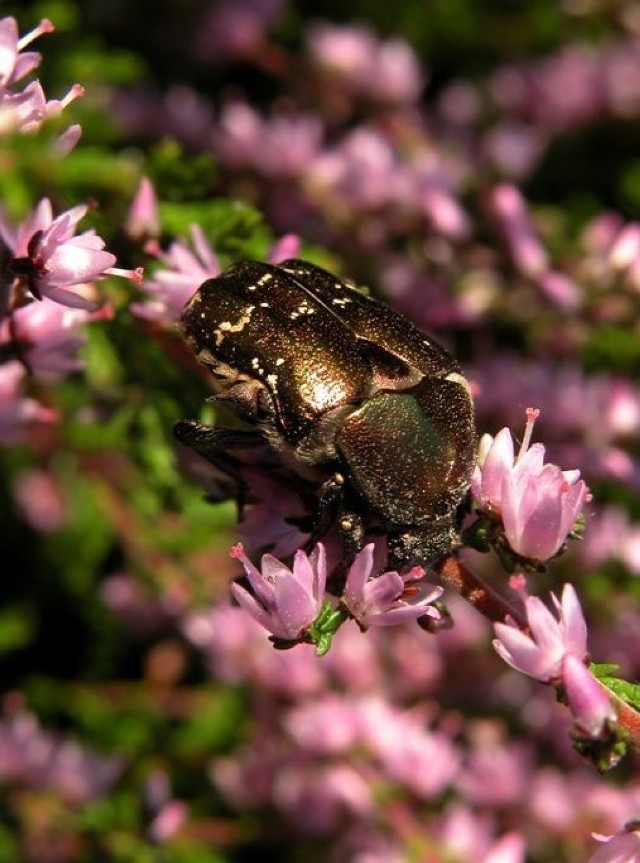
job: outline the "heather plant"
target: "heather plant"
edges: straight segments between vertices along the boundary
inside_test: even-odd
[[[401,4],[315,4],[312,12],[283,0],[202,0],[188,5],[63,2],[10,3],[0,18],[0,528],[5,571],[0,612],[0,859],[23,863],[285,860],[475,863],[600,863],[640,860],[640,588],[640,349],[640,165],[638,161],[640,29],[635,3]],[[245,257],[277,264],[300,256],[349,278],[436,336],[462,362],[474,396],[480,438],[464,521],[452,551],[432,565],[392,568],[383,536],[371,536],[349,560],[335,531],[312,536],[308,496],[297,476],[249,454],[236,467],[245,500],[228,474],[175,440],[171,429],[182,416],[225,425],[230,418],[208,400],[212,382],[182,341],[176,323],[199,285]]]

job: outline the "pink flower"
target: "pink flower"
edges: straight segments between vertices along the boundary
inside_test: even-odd
[[[335,756],[347,753],[358,742],[360,730],[358,720],[357,702],[353,702],[332,692],[330,692],[314,700],[310,699],[299,704],[290,709],[283,721],[284,727],[297,745],[308,753],[324,756]]]
[[[546,560],[554,556],[560,549],[572,528],[582,508],[587,495],[587,487],[582,480],[572,483],[568,481],[565,474],[555,465],[536,465],[533,459],[527,464],[521,461],[522,469],[511,473],[504,487],[504,504],[502,515],[507,541],[513,550],[525,557],[540,560]]]
[[[527,621],[532,635],[526,634],[512,622],[494,624],[494,630],[497,637],[493,642],[494,647],[504,661],[516,669],[543,682],[558,682],[562,677],[563,660],[570,655],[583,662],[587,654],[587,627],[576,592],[572,585],[564,584],[561,603],[552,592],[551,596],[558,617],[555,617],[538,597],[526,597],[524,602]]]
[[[316,23],[310,30],[309,47],[314,60],[326,73],[341,80],[356,93],[370,98],[397,103],[414,100],[418,96],[423,85],[423,78],[419,63],[409,44],[399,38],[380,41],[369,28],[361,26],[339,26]]]
[[[564,658],[562,668],[562,680],[571,712],[578,728],[585,735],[592,738],[598,737],[607,724],[616,723],[616,713],[606,692],[582,661],[570,654]]]
[[[513,262],[519,272],[528,277],[538,277],[548,269],[548,257],[546,251],[536,235],[532,226],[526,203],[520,191],[513,185],[505,183],[493,188],[488,197],[490,211],[497,223]]]
[[[124,767],[124,760],[121,756],[103,757],[72,739],[52,734],[41,728],[36,717],[23,709],[13,707],[0,722],[0,779],[2,783],[15,783],[31,789],[55,791],[69,805],[81,805],[106,793],[120,776]]]
[[[153,842],[160,843],[166,842],[179,832],[187,820],[188,816],[188,807],[184,801],[176,799],[171,799],[164,804],[153,819],[148,828],[148,835]]]
[[[133,239],[139,239],[143,237],[157,237],[160,232],[160,226],[157,197],[153,185],[149,179],[143,176],[140,181],[137,191],[131,204],[125,226],[126,233]]]
[[[45,533],[54,532],[58,530],[67,522],[68,508],[62,495],[60,487],[52,473],[43,470],[31,469],[24,469],[17,477],[14,486],[14,496],[19,509],[26,522],[35,530]]]
[[[79,235],[75,235],[77,224],[86,214],[89,209],[87,205],[78,205],[54,218],[50,201],[46,198],[41,200],[33,212],[15,229],[0,214],[0,236],[14,255],[11,265],[13,272],[37,300],[45,296],[63,305],[83,309],[95,308],[96,303],[85,296],[87,283],[110,274],[117,275],[136,281],[141,279],[141,271],[122,270],[114,267],[116,260],[114,255],[104,250],[104,241],[91,229]]]
[[[0,365],[0,444],[12,445],[22,440],[24,435],[26,426],[34,422],[52,423],[58,418],[55,410],[48,408],[34,400],[23,396],[21,389],[22,381],[26,373],[23,365],[17,361],[11,361]]]
[[[460,755],[448,734],[428,729],[421,715],[391,705],[376,695],[361,701],[360,708],[360,742],[366,746],[383,768],[386,775],[395,782],[400,783],[424,799],[431,799],[443,793],[450,785],[460,768]]]
[[[337,830],[338,826],[349,818],[358,820],[370,817],[374,807],[373,791],[370,781],[349,763],[330,763],[315,765],[298,764],[292,760],[280,765],[274,777],[273,790],[273,799],[276,805],[287,814],[292,823],[307,833],[318,835],[329,834]]]
[[[512,621],[493,624],[496,637],[493,646],[504,661],[517,670],[542,682],[563,685],[573,715],[580,730],[591,737],[598,736],[607,722],[615,722],[616,715],[608,696],[584,664],[587,654],[587,628],[577,595],[572,585],[564,584],[561,603],[551,594],[557,617],[553,615],[538,597],[525,597],[524,604],[530,635],[524,632]]]
[[[234,100],[224,105],[220,113],[219,125],[214,136],[214,152],[227,165],[235,169],[251,168],[266,177],[276,180],[296,180],[313,165],[318,157],[323,135],[323,127],[320,117],[313,113],[297,114],[282,111],[265,118],[244,101]]]
[[[57,116],[74,100],[84,95],[84,88],[78,84],[73,85],[64,97],[60,100],[47,100],[42,87],[39,81],[33,81],[28,84],[21,93],[0,95],[0,132],[5,132],[17,129],[22,132],[30,133],[37,131],[46,119]]]
[[[463,208],[450,192],[432,184],[423,190],[420,196],[422,206],[427,217],[437,232],[453,240],[465,239],[470,232],[470,220]]]
[[[188,808],[184,802],[171,796],[171,788],[166,772],[156,769],[151,772],[146,781],[143,791],[143,798],[145,807],[152,817],[147,829],[148,836],[155,843],[163,843],[168,841],[182,828],[188,817]]]
[[[109,305],[92,312],[77,308],[69,308],[48,300],[39,303],[32,302],[15,310],[12,315],[11,327],[6,319],[0,325],[0,340],[9,342],[14,341],[17,352],[32,373],[51,379],[81,369],[82,362],[77,355],[78,350],[86,341],[80,330],[83,325],[92,321],[111,318],[113,313]]]
[[[588,863],[637,863],[640,859],[640,823],[632,822],[623,829],[610,837],[594,834],[594,838],[603,843],[599,849],[589,858]]]
[[[502,837],[489,851],[486,855],[482,857],[481,863],[524,863],[526,850],[524,837],[520,834],[515,832],[510,832]]]
[[[238,583],[234,583],[231,588],[233,596],[249,614],[278,639],[294,641],[304,637],[320,612],[323,603],[326,578],[326,559],[324,546],[319,543],[309,556],[300,549],[296,552],[292,571],[273,556],[267,554],[262,557],[261,570],[257,569],[245,554],[241,545],[234,546],[230,555],[241,561],[253,590],[253,595]]]
[[[503,428],[493,440],[486,436],[480,443],[479,461],[472,479],[472,492],[480,509],[500,516],[504,529],[504,535],[511,549],[522,556],[537,560],[547,560],[558,552],[572,529],[582,509],[588,493],[585,483],[579,479],[579,471],[563,471],[556,465],[543,463],[545,449],[542,444],[529,445],[534,423],[539,412],[529,408],[527,412],[527,428],[518,456],[514,457],[513,442],[509,429]]]
[[[295,234],[290,233],[284,235],[274,243],[268,255],[267,259],[269,263],[276,264],[291,258],[298,258],[300,253],[300,238]]]
[[[146,319],[168,323],[174,323],[178,321],[185,305],[204,281],[220,275],[221,269],[216,253],[207,240],[203,231],[198,225],[191,225],[191,239],[192,249],[183,241],[174,241],[165,253],[156,243],[149,243],[149,251],[165,266],[153,273],[151,279],[143,281],[141,285],[142,290],[150,295],[150,299],[142,303],[133,303],[131,308],[134,313]]]
[[[395,572],[386,572],[378,576],[374,575],[374,543],[369,543],[357,555],[349,570],[342,599],[343,605],[361,626],[389,626],[426,616],[438,620],[440,616],[439,611],[431,604],[442,595],[443,588],[426,585],[426,591],[422,597],[418,598],[418,589],[412,583],[424,576],[424,571],[417,566],[403,576]]]
[[[301,532],[297,526],[291,522],[292,518],[303,517],[307,514],[302,500],[291,485],[266,470],[249,466],[241,469],[242,478],[247,482],[252,494],[260,500],[244,506],[237,530],[250,549],[257,550],[268,548],[275,557],[286,557],[302,546],[310,534]]]
[[[200,59],[220,63],[230,58],[251,56],[263,46],[268,38],[268,30],[280,20],[286,8],[286,0],[246,0],[242,3],[238,3],[233,0],[221,0],[221,2],[207,5],[194,34],[194,46],[196,54]]]

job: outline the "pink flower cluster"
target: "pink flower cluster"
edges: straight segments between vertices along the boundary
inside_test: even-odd
[[[110,274],[119,275],[139,282],[142,272],[115,268],[116,257],[104,249],[104,241],[91,229],[76,236],[77,223],[88,213],[87,205],[79,205],[54,217],[51,203],[45,197],[21,224],[14,226],[0,213],[0,238],[9,256],[4,277],[12,287],[7,306],[0,308],[0,346],[6,356],[16,358],[0,366],[0,375],[5,381],[0,407],[0,442],[9,443],[20,440],[31,421],[49,422],[55,419],[55,412],[41,407],[36,402],[23,396],[22,385],[28,373],[46,382],[82,368],[76,352],[85,341],[79,330],[87,323],[111,317],[109,305],[100,306],[93,282]]]
[[[636,782],[604,792],[593,772],[578,765],[566,748],[557,748],[558,724],[567,721],[546,690],[519,689],[512,679],[503,682],[481,657],[485,631],[462,605],[455,606],[456,627],[433,637],[416,627],[374,628],[363,638],[352,620],[336,631],[331,651],[319,661],[312,645],[299,645],[293,650],[275,652],[264,637],[263,627],[242,609],[221,603],[185,618],[184,634],[205,654],[214,680],[246,684],[250,697],[249,711],[259,711],[260,722],[252,725],[251,737],[227,754],[214,757],[209,773],[216,788],[238,811],[274,811],[308,836],[335,837],[347,860],[374,848],[383,860],[401,860],[408,844],[426,841],[468,863],[499,861],[522,863],[526,849],[534,851],[541,834],[552,847],[571,831],[583,834],[586,829],[614,832],[640,803],[640,787]],[[499,720],[473,718],[473,704],[485,705],[499,699],[525,701],[524,723],[530,721],[557,755],[555,766],[537,767],[535,746],[531,739],[508,737]],[[560,667],[568,654],[583,659],[579,607],[567,593],[560,604],[555,628],[541,616],[541,625],[557,648],[554,660]],[[442,707],[442,692],[471,664],[475,674],[464,677],[466,720]],[[550,659],[543,672],[552,671],[551,652],[540,640],[537,648]],[[393,796],[394,807],[379,807],[380,794]],[[416,821],[415,800],[427,804]]]
[[[69,805],[81,805],[106,793],[117,780],[125,767],[123,757],[102,757],[72,740],[42,730],[35,716],[23,710],[12,710],[0,723],[0,783],[12,782],[25,788],[56,790]]]
[[[422,71],[417,58],[406,41],[399,39],[380,40],[373,31],[363,25],[333,26],[327,23],[317,23],[308,32],[308,47],[312,59],[324,73],[334,79],[339,86],[351,89],[356,95],[389,103],[412,102],[418,97],[424,84]]]
[[[23,79],[36,69],[42,57],[39,53],[31,51],[23,53],[23,49],[40,36],[53,31],[54,25],[47,19],[43,19],[38,26],[20,38],[16,20],[12,17],[0,18],[0,134],[6,134],[16,130],[23,132],[36,132],[47,118],[59,115],[66,106],[84,93],[84,88],[76,83],[61,100],[47,100],[39,80],[32,81],[21,90],[15,89]],[[70,127],[58,141],[58,152],[66,152],[74,146],[80,135],[80,127],[75,125]]]
[[[320,542],[309,556],[302,550],[296,551],[292,570],[271,555],[263,555],[259,571],[246,555],[241,545],[235,546],[230,554],[242,562],[253,591],[253,594],[237,582],[232,585],[233,596],[249,614],[278,640],[296,642],[310,637],[326,606],[337,605],[332,597],[325,593],[327,578],[327,562],[325,547]],[[374,558],[374,546],[371,542],[359,552],[349,570],[340,603],[343,609],[363,628],[371,626],[390,626],[423,617],[439,620],[441,615],[432,603],[442,595],[442,587],[430,587],[419,597],[415,584],[426,575],[419,566],[402,576],[395,572],[376,573]],[[336,619],[338,625],[343,619]]]
[[[0,277],[3,287],[0,311],[0,443],[14,443],[22,439],[31,423],[53,423],[57,412],[24,395],[23,388],[29,374],[43,381],[55,379],[80,369],[82,365],[76,354],[84,342],[80,329],[85,323],[110,317],[109,305],[101,306],[93,282],[108,275],[118,275],[140,282],[142,272],[115,268],[116,257],[105,249],[105,243],[92,228],[77,234],[78,223],[89,211],[88,205],[78,205],[55,216],[49,199],[45,197],[19,225],[13,225],[5,213],[0,212],[0,243],[3,248]],[[22,51],[38,36],[52,31],[53,25],[47,20],[20,39],[14,17],[0,18],[0,136],[15,131],[36,132],[47,117],[58,113],[84,90],[75,84],[63,100],[47,102],[39,82],[34,81],[18,92],[16,86],[39,65],[40,53]],[[79,138],[80,127],[72,125],[56,143],[58,156],[65,155]]]

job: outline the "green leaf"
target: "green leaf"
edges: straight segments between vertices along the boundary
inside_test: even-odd
[[[34,623],[32,611],[27,607],[15,604],[0,610],[0,653],[7,653],[25,647],[32,639],[34,635]]]
[[[633,683],[616,677],[606,677],[599,680],[616,695],[636,710],[640,710],[640,684]]]
[[[640,370],[640,340],[634,328],[610,325],[601,325],[592,329],[588,340],[583,349],[583,357],[587,371],[605,370],[611,373],[618,372],[628,375],[632,375]]]
[[[617,663],[591,663],[589,667],[591,671],[598,680],[601,680],[606,677],[613,677],[620,667]]]
[[[243,726],[243,718],[246,714],[246,707],[244,699],[239,692],[230,689],[217,691],[209,698],[203,704],[186,723],[182,724],[171,737],[170,748],[181,757],[190,757],[202,755],[210,756],[216,752],[225,751],[236,740]]]

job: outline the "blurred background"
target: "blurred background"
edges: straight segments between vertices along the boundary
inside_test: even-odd
[[[36,74],[49,98],[59,98],[78,82],[87,92],[35,134],[6,134],[0,141],[0,201],[5,222],[17,225],[46,196],[57,213],[90,202],[83,229],[94,228],[123,267],[145,267],[142,284],[111,278],[99,282],[100,311],[56,324],[65,331],[15,387],[0,377],[0,542],[4,561],[0,613],[0,861],[43,862],[210,863],[259,860],[454,863],[582,863],[594,849],[591,833],[614,834],[640,807],[637,757],[602,778],[570,747],[568,714],[544,688],[509,671],[493,653],[488,624],[456,597],[449,602],[457,626],[437,637],[410,626],[361,634],[354,624],[342,628],[329,655],[319,661],[308,646],[280,653],[227,596],[238,567],[227,551],[237,537],[233,502],[211,503],[212,478],[203,463],[174,445],[170,429],[183,416],[212,420],[207,384],[181,344],[174,326],[182,304],[205,278],[242,256],[278,260],[297,253],[361,283],[430,332],[458,356],[475,388],[480,433],[508,426],[521,435],[527,406],[542,409],[535,436],[563,468],[579,468],[592,489],[585,538],[530,585],[537,594],[574,582],[590,619],[590,643],[595,661],[617,663],[628,678],[638,677],[640,616],[640,388],[640,5],[602,0],[407,0],[401,4],[273,1],[23,2],[2,4],[1,16],[16,16],[21,35],[48,17],[56,29],[28,48],[44,55]],[[82,139],[62,157],[51,142],[70,122],[82,125]],[[151,182],[159,204],[131,210],[143,177]],[[496,560],[483,554],[472,563],[497,584],[506,583]],[[249,546],[265,516],[258,506],[245,520],[243,538]],[[15,361],[13,335],[0,328],[0,365]],[[22,348],[39,344],[35,329]]]

